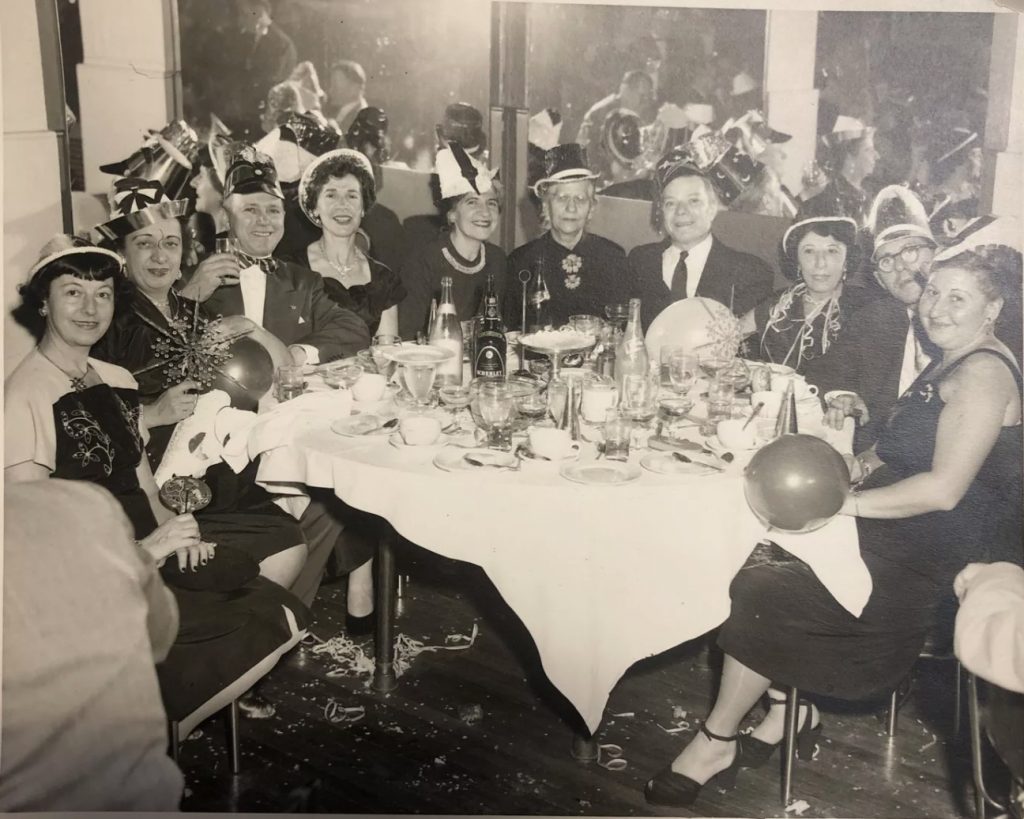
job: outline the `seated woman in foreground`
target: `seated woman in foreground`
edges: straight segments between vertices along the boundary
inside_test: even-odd
[[[741,720],[771,686],[795,686],[803,692],[856,700],[893,688],[911,668],[931,626],[937,605],[949,591],[956,573],[971,560],[997,557],[970,553],[972,544],[996,549],[1021,536],[1021,374],[1012,353],[992,332],[1001,310],[1020,306],[1020,272],[999,268],[988,253],[966,252],[934,265],[918,307],[923,326],[941,354],[901,397],[874,447],[856,458],[851,474],[858,487],[846,500],[841,513],[856,516],[861,552],[874,584],[871,596],[859,619],[843,609],[802,561],[743,567],[731,585],[732,610],[717,639],[725,655],[719,694],[700,732],[674,761],[648,783],[644,794],[652,804],[688,806],[706,783],[729,784],[738,768],[762,766],[783,738],[784,697],[773,697],[766,718],[748,735],[737,735]],[[821,726],[815,706],[800,707],[798,746],[808,753]]]
[[[176,596],[180,617],[179,635],[166,660],[157,668],[168,718],[180,720],[259,663],[297,641],[308,618],[307,609],[281,586],[257,576],[259,568],[241,546],[249,536],[242,525],[233,530],[224,522],[211,533],[192,514],[175,514],[161,504],[145,452],[137,383],[123,368],[89,357],[90,348],[106,332],[115,311],[116,292],[126,290],[121,258],[115,253],[66,238],[31,269],[16,316],[41,340],[5,381],[5,479],[13,482],[54,478],[91,481],[113,493],[130,521],[139,544],[161,567],[161,574]],[[176,554],[176,564],[166,560]]]
[[[856,270],[858,265],[857,226],[853,220],[845,217],[814,217],[793,224],[785,233],[782,241],[783,270],[790,279],[798,279],[794,285],[774,294],[741,318],[741,330],[745,336],[753,336],[748,342],[751,358],[792,367],[802,375],[810,362],[824,355],[846,327],[851,315],[869,300],[870,294],[862,287],[846,286],[847,271]]]

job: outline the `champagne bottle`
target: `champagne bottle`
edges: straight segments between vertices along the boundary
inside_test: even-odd
[[[493,274],[489,274],[483,299],[480,322],[475,342],[473,361],[473,372],[475,377],[489,379],[504,379],[506,374],[506,356],[507,350],[503,324],[500,312],[498,298],[495,288]]]
[[[458,319],[452,293],[453,285],[453,278],[445,275],[442,279],[441,300],[432,324],[429,337],[429,345],[453,352],[453,357],[438,365],[436,372],[436,382],[437,386],[454,385],[461,385],[463,380],[462,362],[464,345],[461,324]]]
[[[615,378],[621,392],[623,379],[626,374],[646,375],[648,371],[649,361],[641,327],[640,311],[641,299],[630,299],[629,304],[629,317],[625,331],[618,344],[615,360]]]

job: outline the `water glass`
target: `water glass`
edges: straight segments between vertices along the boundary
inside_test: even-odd
[[[715,377],[709,384],[708,391],[708,410],[706,423],[701,427],[701,434],[708,436],[714,435],[717,428],[717,422],[731,417],[735,398],[735,393],[731,381]]]
[[[342,364],[332,364],[321,369],[322,377],[325,385],[333,389],[338,389],[342,387],[349,388],[357,381],[364,371],[363,367],[357,364],[344,365]]]
[[[394,335],[381,334],[374,337],[371,343],[370,353],[377,372],[383,375],[390,381],[395,369],[395,363],[388,358],[387,354],[402,344],[401,338]]]
[[[670,352],[667,364],[669,382],[673,391],[682,396],[688,394],[695,386],[698,374],[698,365],[696,357],[685,352],[683,348],[669,348]],[[663,356],[662,361],[666,361]]]
[[[604,455],[608,460],[623,461],[628,460],[630,445],[630,439],[632,431],[632,424],[629,418],[617,409],[611,408],[606,411],[604,422]]]
[[[603,322],[599,317],[585,314],[578,314],[569,317],[569,326],[576,331],[597,338],[603,326]]]
[[[302,395],[305,389],[306,384],[302,366],[296,365],[283,365],[277,368],[276,377],[276,396],[279,402],[283,402]]]
[[[412,396],[416,404],[421,407],[426,406],[430,403],[430,393],[434,383],[436,372],[436,364],[404,364],[403,369],[403,380],[406,388]]]
[[[580,409],[583,419],[587,422],[593,424],[599,424],[604,421],[608,410],[615,407],[618,401],[618,391],[614,383],[603,377],[598,377],[584,382],[582,389],[582,396]]]
[[[506,384],[501,382],[481,383],[477,388],[474,400],[476,407],[476,414],[482,426],[487,433],[487,446],[494,448],[508,448],[511,444],[511,429],[515,414],[514,401],[512,392]]]
[[[659,385],[657,376],[653,374],[624,374],[622,383],[621,407],[625,414],[634,421],[643,422],[651,420],[656,415],[656,404]]]
[[[230,254],[234,253],[237,245],[235,239],[228,237],[216,237],[214,247],[214,252],[220,254]]]
[[[565,424],[566,416],[568,393],[568,383],[561,379],[555,379],[548,383],[547,394],[547,410],[554,422],[556,427],[560,428]]]

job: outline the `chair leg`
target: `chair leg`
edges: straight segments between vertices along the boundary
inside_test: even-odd
[[[958,737],[960,733],[962,720],[962,679],[963,671],[961,663],[957,660],[955,663],[955,679],[954,692],[955,698],[953,718],[953,734],[954,738]]]
[[[985,806],[987,802],[1002,813],[1007,809],[989,795],[985,786],[982,765],[981,727],[977,687],[977,679],[973,673],[967,672],[967,692],[971,750],[972,773],[975,787],[975,805],[976,819],[985,819]]]
[[[787,695],[785,719],[783,774],[782,785],[782,804],[784,808],[790,804],[792,787],[792,778],[797,739],[797,726],[799,710],[799,690],[792,686]]]
[[[178,721],[168,721],[169,743],[169,753],[173,761],[178,764],[180,760],[180,748],[179,725]]]
[[[240,774],[241,764],[239,738],[239,710],[237,699],[232,701],[229,707],[229,751],[232,774]]]

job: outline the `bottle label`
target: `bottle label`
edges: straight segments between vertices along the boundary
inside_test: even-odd
[[[499,332],[484,330],[477,336],[477,346],[474,364],[474,372],[477,377],[488,378],[497,378],[504,377],[506,368],[506,343],[503,335]]]

